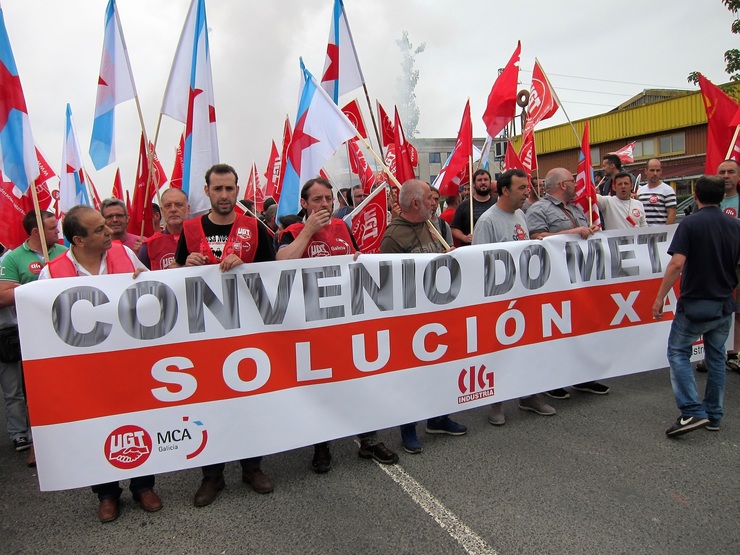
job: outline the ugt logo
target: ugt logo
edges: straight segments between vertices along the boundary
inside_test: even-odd
[[[110,464],[120,469],[131,469],[140,466],[148,459],[152,449],[152,440],[149,434],[144,429],[134,425],[127,425],[118,428],[111,433],[106,440],[104,448],[106,458]]]
[[[471,366],[467,369],[463,368],[458,377],[458,387],[462,395],[458,397],[458,405],[494,395],[494,373],[487,370],[485,364],[479,367]]]

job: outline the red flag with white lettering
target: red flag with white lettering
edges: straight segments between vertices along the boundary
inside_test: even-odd
[[[507,148],[505,156],[504,163],[505,170],[518,169],[523,169],[528,175],[531,179],[531,174],[527,170],[517,154],[515,149],[510,140],[507,140]]]
[[[170,185],[171,188],[175,188],[182,189],[184,154],[184,144],[185,138],[184,133],[181,136],[179,144],[176,150],[176,154],[174,166],[171,174]]]
[[[124,200],[123,190],[120,173],[120,169],[117,168],[114,180],[114,183],[112,191],[112,197],[120,200]]]
[[[394,141],[396,148],[396,169],[395,176],[401,185],[405,182],[416,177],[413,169],[413,165],[411,161],[409,145],[405,137],[397,108],[395,109],[394,134]]]
[[[279,178],[278,176],[277,186],[274,190],[272,195],[275,201],[279,201],[285,173],[287,156],[292,136],[292,131],[289,119],[286,115],[284,127],[282,150],[280,157]]]
[[[375,176],[359,146],[357,138],[348,141],[349,147],[349,161],[352,172],[358,175],[362,187],[365,194],[370,194],[372,188],[375,183]]]
[[[379,117],[381,128],[381,136],[383,147],[386,147],[394,142],[395,129],[393,123],[390,119],[380,103],[376,101],[378,108]]]
[[[593,172],[589,134],[589,122],[586,121],[583,134],[577,174],[575,188],[576,197],[573,202],[581,206],[589,220],[590,225],[601,225],[597,202],[595,186],[593,178]],[[592,214],[589,216],[589,209]]]
[[[380,252],[380,244],[387,227],[388,210],[386,188],[380,186],[360,204],[350,216],[351,220],[351,230],[361,252],[367,254]]]
[[[278,181],[280,174],[280,157],[275,143],[273,139],[271,147],[271,152],[266,171],[264,175],[266,179],[266,184],[265,197],[274,197],[275,191],[277,187]]]
[[[265,196],[260,183],[256,163],[253,163],[244,193],[244,199],[254,201],[255,208],[258,212],[262,212],[264,209],[264,204]]]
[[[366,139],[368,138],[366,129],[359,105],[356,99],[350,102],[342,108],[342,111],[347,117],[357,130],[361,137]]]
[[[462,179],[454,179],[464,172],[467,175],[470,158],[473,152],[472,135],[472,125],[470,111],[470,104],[469,99],[464,108],[464,111],[455,146],[447,164],[442,169],[437,180],[436,179],[434,184],[439,190],[441,196],[453,196],[457,194],[459,185]]]

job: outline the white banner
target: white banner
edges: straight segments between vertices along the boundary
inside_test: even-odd
[[[666,367],[666,342],[676,295],[669,294],[664,322],[654,322],[650,312],[668,259],[667,251],[675,226],[598,233],[586,242],[573,235],[549,237],[545,240],[464,247],[445,255],[362,255],[355,261],[349,256],[242,265],[224,274],[215,266],[148,272],[133,280],[130,274],[58,279],[28,284],[16,290],[28,398],[42,491],[70,488],[278,452],[583,382]]]

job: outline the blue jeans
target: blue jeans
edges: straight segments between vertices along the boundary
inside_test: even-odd
[[[672,323],[668,341],[667,355],[671,371],[671,381],[677,405],[683,417],[708,418],[713,425],[719,425],[723,415],[723,401],[725,381],[725,345],[731,324],[732,314],[710,322],[693,322],[688,320],[683,312],[677,312]],[[705,363],[707,370],[707,383],[703,402],[699,402],[699,396],[693,369],[690,363],[692,345],[702,335],[704,339]]]

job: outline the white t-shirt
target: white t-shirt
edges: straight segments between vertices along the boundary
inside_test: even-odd
[[[597,199],[598,207],[602,217],[604,225],[604,229],[608,230],[615,229],[631,229],[635,227],[647,227],[645,211],[642,203],[638,200],[633,199],[621,200],[614,196],[607,196],[597,195]]]
[[[652,188],[648,185],[641,186],[638,190],[637,197],[642,203],[645,211],[648,226],[659,225],[665,224],[667,219],[667,208],[677,208],[676,195],[672,187],[663,182],[657,186]]]

